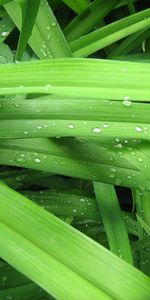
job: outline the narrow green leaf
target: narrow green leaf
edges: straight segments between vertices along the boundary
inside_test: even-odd
[[[1,245],[0,252],[1,257],[6,260],[27,276],[32,279],[58,299],[70,300],[83,299],[87,300],[94,299],[110,299],[125,300],[129,298],[133,300],[148,300],[150,291],[149,278],[104,248],[77,231],[65,223],[45,211],[26,198],[13,191],[3,184],[0,185],[1,193],[0,225],[1,229],[0,241]],[[13,209],[15,202],[15,210]]]
[[[40,4],[40,0],[20,0],[19,3],[21,7],[22,13],[22,21],[21,32],[19,40],[17,49],[16,58],[17,60],[21,60],[21,59],[26,47],[30,36],[36,19]]]
[[[4,75],[0,79],[0,95],[8,95],[34,93],[39,93],[59,95],[73,98],[79,98],[115,100],[126,100],[128,105],[132,105],[132,101],[145,101],[149,102],[150,97],[149,93],[150,87],[150,69],[148,64],[126,62],[106,60],[88,59],[56,59],[54,60],[49,60],[26,62],[16,64],[2,65],[0,67],[0,73]]]
[[[96,25],[104,18],[119,1],[120,0],[108,0],[107,2],[102,0],[96,0],[90,4],[87,9],[86,9],[69,23],[67,27],[65,28],[64,33],[66,37],[69,42],[78,38],[88,33],[92,30],[93,30]]]
[[[133,260],[130,245],[128,236],[124,221],[123,220],[122,214],[117,197],[115,190],[113,186],[101,183],[94,182],[94,188],[96,196],[98,206],[106,232],[108,239],[109,244],[110,246],[110,250],[120,257],[128,262],[128,263],[133,264]]]
[[[144,29],[149,28],[150,24],[150,9],[148,9],[141,12],[134,14],[131,16],[122,19],[97,30],[87,35],[82,37],[82,39],[78,39],[74,41],[69,44],[73,52],[75,57],[82,57],[87,56],[123,38],[140,30]]]

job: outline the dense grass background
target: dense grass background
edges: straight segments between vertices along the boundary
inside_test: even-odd
[[[150,8],[149,1],[115,0],[63,0],[17,0],[13,1],[1,0],[0,5],[0,300],[44,300],[48,299],[69,300],[150,300],[150,170],[150,105]]]

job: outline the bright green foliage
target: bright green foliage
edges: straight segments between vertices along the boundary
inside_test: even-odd
[[[0,300],[149,300],[150,290],[150,198],[150,173],[149,169],[150,155],[150,57],[150,10],[146,1],[116,0],[109,1],[99,0],[48,0],[35,1],[14,0],[0,2]]]

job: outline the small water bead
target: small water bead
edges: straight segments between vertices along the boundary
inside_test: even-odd
[[[6,37],[7,36],[9,32],[3,31],[1,34],[2,37]]]
[[[40,158],[36,158],[35,157],[34,162],[39,163],[41,162],[41,159]]]
[[[45,28],[49,31],[50,30],[50,26],[48,26]]]
[[[26,163],[25,162],[25,159],[20,157],[19,157],[15,159],[17,163],[22,164]]]
[[[119,143],[120,142],[120,138],[117,137],[115,140],[115,142]]]
[[[41,126],[37,126],[37,129],[41,129],[42,127]]]
[[[75,128],[75,125],[73,124],[68,124],[68,126],[67,124],[68,128],[73,129]]]
[[[126,95],[126,96],[123,97],[124,102],[125,101],[129,101],[130,99],[130,97]]]
[[[83,198],[80,199],[81,202],[85,202],[85,199]]]
[[[142,157],[138,157],[137,159],[139,162],[143,162],[143,158]]]
[[[108,123],[104,123],[103,127],[106,128],[110,127],[109,126],[109,124]]]
[[[101,133],[102,130],[100,128],[96,127],[92,129],[92,132],[97,133]]]
[[[16,102],[15,101],[14,106],[18,108],[19,106],[20,108],[20,104]]]
[[[122,70],[123,72],[127,72],[127,68],[123,68]]]
[[[73,209],[73,212],[76,213],[78,211],[75,209]]]
[[[42,49],[39,50],[42,52],[42,53],[45,58],[47,55],[47,53]]]
[[[112,178],[116,177],[115,176],[115,174],[113,173],[109,173],[109,177]]]
[[[137,127],[135,128],[137,132],[142,132],[143,129],[139,126],[135,126]]]
[[[133,104],[132,103],[130,100],[126,99],[124,99],[122,103],[124,106],[129,107]]]
[[[24,134],[27,135],[28,133],[28,131],[24,131]]]
[[[123,148],[123,145],[120,143],[114,146],[116,148]]]
[[[57,23],[58,22],[54,21],[51,23],[51,26],[55,27]]]

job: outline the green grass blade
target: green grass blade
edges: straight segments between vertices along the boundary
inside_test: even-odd
[[[60,174],[79,178],[104,182],[135,188],[141,186],[147,190],[149,187],[149,181],[141,169],[141,163],[137,161],[138,155],[135,160],[135,164],[133,164],[133,159],[134,157],[131,153],[131,159],[129,154],[126,150],[114,147],[110,145],[105,148],[98,146],[95,150],[95,145],[92,143],[83,143],[82,140],[76,141],[71,139],[62,141],[46,139],[34,139],[34,146],[33,144],[33,140],[28,138],[23,140],[15,139],[17,140],[1,140],[0,147],[0,163],[3,165],[10,165],[24,167],[56,174]],[[136,152],[134,148],[134,156]],[[138,168],[136,167],[138,162]]]
[[[117,56],[124,55],[130,53],[132,50],[137,48],[145,39],[149,37],[149,27],[148,29],[141,31],[138,32],[128,37],[110,53],[108,57],[111,58]]]
[[[57,59],[53,60],[48,60],[27,62],[16,64],[0,65],[0,73],[4,75],[0,79],[0,95],[8,95],[32,93],[37,93],[52,94],[75,98],[101,99],[114,100],[129,100],[129,106],[131,101],[145,101],[149,102],[150,76],[150,69],[148,64],[104,60],[88,59]]]
[[[40,59],[52,58],[59,57],[71,57],[72,55],[71,51],[66,41],[58,23],[51,9],[46,0],[43,0],[43,2],[41,2],[35,24],[32,31],[32,34],[29,40],[29,43],[33,50]],[[17,3],[13,2],[12,2],[5,5],[5,8],[8,14],[11,18],[20,31],[21,29],[21,12]]]
[[[82,57],[87,56],[123,38],[140,30],[148,28],[150,25],[150,9],[147,9],[147,10],[137,13],[131,16],[127,17],[108,25],[93,32],[85,36],[81,39],[78,39],[74,41],[69,44],[73,52],[75,57]]]
[[[126,261],[131,264],[133,264],[133,260],[127,232],[119,204],[116,193],[113,186],[94,182],[94,188],[96,196],[98,206],[106,232],[111,251]]]
[[[150,289],[148,277],[117,257],[104,248],[75,230],[68,225],[48,213],[30,201],[7,187],[1,183],[1,209],[0,213],[1,239],[1,245],[0,252],[1,256],[7,260],[19,270],[34,280],[58,299],[90,299],[109,299],[126,300],[128,297],[134,300],[148,300]],[[60,251],[61,245],[65,247]],[[16,209],[13,211],[14,203]],[[18,250],[20,254],[18,260]],[[121,292],[124,288],[124,293]],[[51,270],[49,273],[49,266]]]
[[[4,16],[0,21],[0,37],[2,41],[4,41],[14,29],[15,27],[14,23],[13,23],[8,15]]]
[[[137,219],[141,225],[148,235],[150,235],[150,227],[141,217],[137,215]]]
[[[21,59],[26,47],[30,36],[36,19],[40,4],[40,0],[32,1],[28,0],[24,1],[24,0],[18,1],[21,7],[22,13],[22,21],[21,32],[17,48],[16,58],[17,60],[21,60]]]
[[[107,2],[102,0],[96,0],[90,4],[87,9],[83,11],[84,12],[80,14],[70,22],[66,28],[65,27],[64,33],[66,37],[69,42],[78,38],[88,33],[92,30],[93,30],[96,25],[106,16],[119,1],[117,0],[108,0]]]

